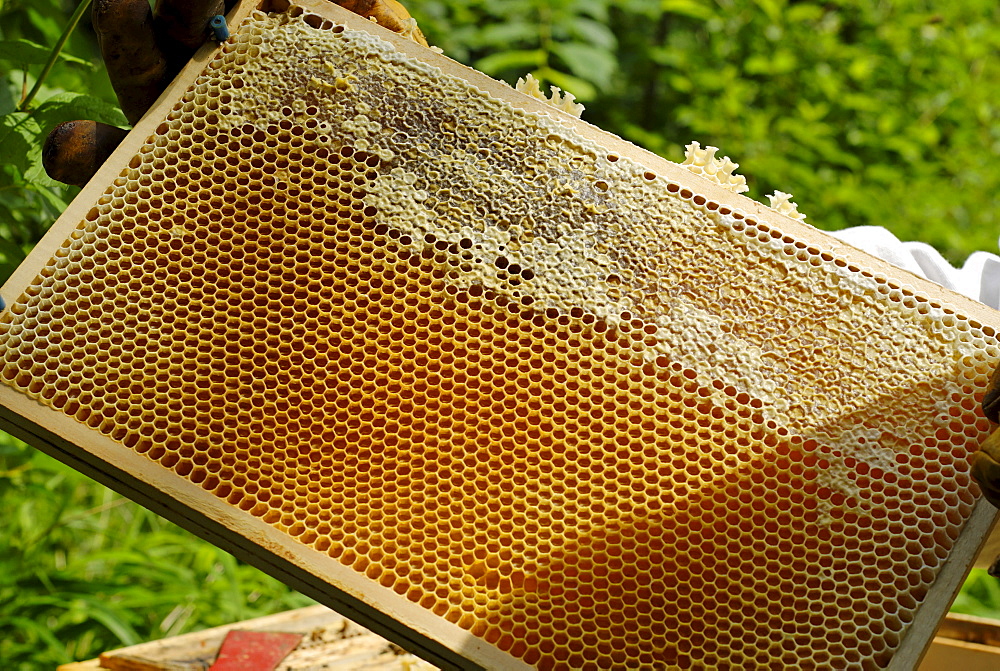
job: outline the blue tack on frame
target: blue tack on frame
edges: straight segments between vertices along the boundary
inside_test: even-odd
[[[222,42],[228,39],[230,35],[228,26],[225,17],[222,15],[216,15],[209,21],[209,25],[212,30],[214,39],[219,42]]]

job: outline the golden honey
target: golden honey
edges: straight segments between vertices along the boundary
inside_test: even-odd
[[[658,668],[882,668],[887,666],[972,510],[977,494],[966,459],[989,429],[977,406],[1000,349],[993,332],[891,280],[874,274],[608,152],[582,137],[558,114],[528,113],[397,51],[379,39],[292,8],[287,13],[255,13],[241,26],[0,323],[3,382],[113,439],[450,623],[539,669]]]

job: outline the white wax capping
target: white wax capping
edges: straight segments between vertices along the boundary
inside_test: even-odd
[[[540,82],[530,73],[518,80],[515,87],[516,90],[541,100],[563,111],[576,117],[580,117],[585,108],[582,104],[575,102],[575,96],[571,93],[562,91],[559,87],[550,86],[551,95],[547,97],[541,90]]]
[[[735,193],[747,192],[748,188],[745,177],[734,172],[740,166],[728,157],[720,159],[714,157],[719,148],[712,146],[708,146],[702,149],[697,140],[686,146],[685,159],[680,165],[692,172],[703,176],[725,188]]]
[[[802,221],[806,218],[805,215],[799,212],[795,203],[791,201],[792,196],[791,194],[776,190],[773,194],[768,195],[770,202],[770,207],[781,213],[794,219]]]

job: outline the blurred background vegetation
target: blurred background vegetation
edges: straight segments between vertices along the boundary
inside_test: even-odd
[[[527,72],[570,91],[588,106],[583,118],[670,159],[679,160],[688,141],[717,146],[740,164],[756,200],[776,189],[792,193],[811,224],[827,229],[882,224],[902,239],[928,241],[956,264],[974,250],[997,251],[1000,172],[1000,7],[995,0],[832,0],[825,2],[753,0],[407,0],[429,39],[452,57],[511,82]],[[103,650],[304,605],[307,599],[10,437],[1,436],[0,447],[0,663],[4,669],[39,669],[98,655]],[[40,166],[40,147],[47,130],[60,121],[85,117],[124,125],[98,54],[86,14],[29,106],[22,105],[78,3],[61,0],[0,0],[0,281],[5,279],[78,191],[49,181]],[[1000,584],[975,571],[954,606],[963,612],[1000,617]]]

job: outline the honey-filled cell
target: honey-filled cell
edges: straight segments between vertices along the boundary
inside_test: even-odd
[[[536,668],[884,668],[889,665],[971,515],[978,495],[966,458],[990,429],[977,407],[999,350],[994,330],[836,254],[799,241],[788,219],[748,215],[699,193],[701,177],[680,185],[629,156],[610,153],[561,113],[514,105],[377,37],[290,7],[287,11],[251,12],[217,53],[1,319],[2,383],[89,427],[341,566],[377,589]]]

